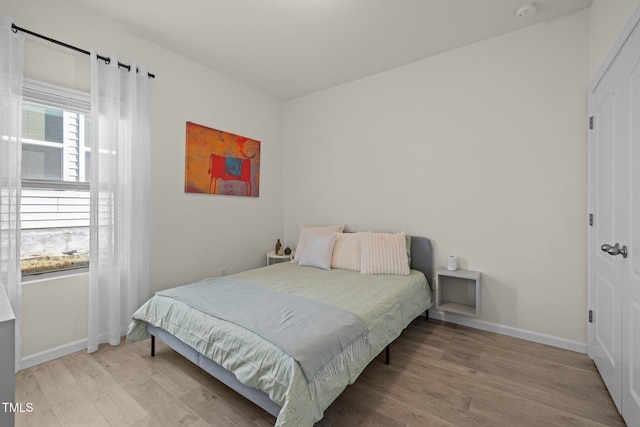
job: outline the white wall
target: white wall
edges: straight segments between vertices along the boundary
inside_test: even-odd
[[[10,15],[17,25],[85,49],[92,47],[105,56],[115,54],[121,62],[143,64],[157,76],[152,85],[151,222],[151,253],[152,291],[218,274],[219,268],[224,267],[231,273],[263,265],[265,252],[273,247],[276,239],[283,237],[283,190],[282,186],[283,128],[283,103],[279,100],[217,73],[162,47],[132,35],[105,19],[83,10],[64,0],[4,0],[1,13]],[[258,198],[184,194],[185,125],[186,120],[256,139],[261,140],[261,171],[260,194]],[[85,275],[23,285],[23,355],[28,356],[86,338],[86,291],[89,276]],[[27,36],[25,76],[84,90],[89,90],[89,57]]]
[[[634,12],[640,5],[640,0],[594,0],[591,7],[590,38],[590,76],[592,80],[600,67],[607,58],[615,43],[632,16]]]
[[[458,255],[460,267],[483,272],[480,320],[579,343],[587,342],[587,238],[587,93],[589,61],[589,10],[533,26],[390,71],[285,103],[285,240],[295,243],[299,224],[344,223],[352,230],[402,231],[431,238],[435,246],[435,267],[445,267],[447,255]]]
[[[64,276],[54,279],[33,281],[24,284],[22,291],[22,337],[23,341],[22,350],[23,360],[29,366],[48,359],[47,355],[41,352],[49,353],[52,349],[69,346],[71,351],[86,348],[86,342],[88,327],[88,293],[89,273]],[[60,350],[65,353],[64,349]]]

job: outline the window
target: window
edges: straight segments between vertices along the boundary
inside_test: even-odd
[[[22,127],[21,267],[23,276],[85,267],[89,265],[90,177],[90,137],[91,131],[90,98],[87,94],[25,79]]]

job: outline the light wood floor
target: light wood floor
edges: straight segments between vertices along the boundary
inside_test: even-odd
[[[372,362],[361,376],[329,407],[320,426],[625,426],[592,362],[586,355],[433,320],[416,319],[391,346],[391,366],[384,365],[382,355]],[[94,354],[79,352],[17,373],[17,402],[33,404],[34,412],[16,414],[16,426],[201,426],[271,426],[276,419],[238,395],[159,342],[156,357],[149,357],[149,341],[134,345],[103,346]]]

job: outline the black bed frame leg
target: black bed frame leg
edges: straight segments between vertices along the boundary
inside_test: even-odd
[[[388,344],[385,349],[385,364],[388,365],[390,364],[390,347]]]
[[[425,320],[428,321],[429,319],[429,310],[427,309],[425,313]]]
[[[155,356],[155,337],[153,334],[151,337],[151,355],[152,357]]]

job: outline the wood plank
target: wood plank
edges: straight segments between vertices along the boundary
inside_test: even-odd
[[[211,391],[201,386],[200,386],[180,399],[206,422],[210,425],[218,425],[244,427],[256,426],[252,421],[234,408]]]
[[[179,426],[190,425],[197,420],[198,416],[168,390],[164,388],[148,375],[139,367],[150,361],[137,360],[133,362],[108,364],[107,370],[114,380],[118,382],[156,422],[158,426]]]
[[[177,353],[172,350],[168,349],[166,356],[172,358],[173,366],[178,368],[203,387],[213,392],[216,396],[234,407],[248,418],[257,422],[261,419],[271,420],[271,426],[275,422],[275,418],[261,408],[222,383]]]
[[[483,393],[477,393],[472,402],[470,412],[481,414],[506,425],[531,426],[538,426],[542,425],[557,426],[604,427],[606,425],[591,420],[549,407],[538,402],[520,397],[509,393],[505,393],[494,389],[489,391],[485,389]]]
[[[458,382],[454,375],[447,373],[437,377],[429,373],[425,375],[425,370],[413,370],[405,369],[402,360],[398,360],[397,365],[376,367],[368,366],[366,373],[353,386],[359,385],[374,390],[385,396],[392,396],[410,407],[420,408],[427,413],[445,422],[457,425],[491,426],[495,425],[493,420],[469,412],[472,397],[461,385],[467,384],[466,379]],[[380,372],[371,372],[375,369]]]
[[[61,425],[66,426],[109,426],[108,422],[94,405],[78,384],[70,384],[56,387],[55,391],[47,392],[47,398],[54,414]]]
[[[144,418],[149,415],[127,391],[112,377],[107,373],[95,377],[83,379],[79,383],[81,388],[94,405],[108,422],[111,426],[122,425],[130,425]]]
[[[33,406],[33,412],[15,413],[15,427],[36,427],[47,426],[56,427],[61,425],[55,416],[48,401],[34,376],[34,369],[20,371],[16,375],[16,383],[21,385],[16,390],[16,394],[15,401],[24,404],[31,403]]]

